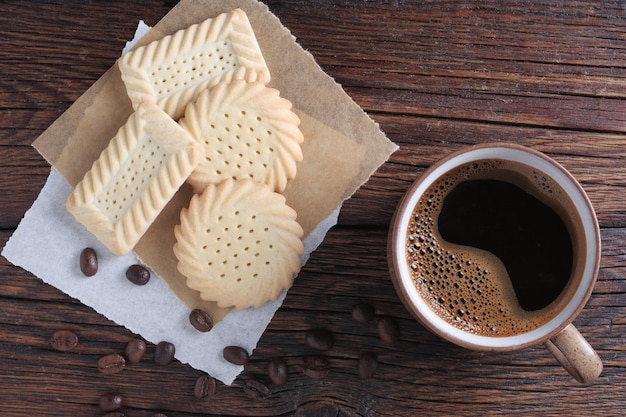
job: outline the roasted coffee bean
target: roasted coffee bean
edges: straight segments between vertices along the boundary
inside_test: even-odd
[[[358,363],[358,374],[360,379],[371,379],[374,375],[376,369],[378,365],[377,355],[371,352],[365,352],[360,355]]]
[[[86,276],[90,277],[96,274],[98,270],[98,260],[97,255],[94,249],[90,248],[85,248],[80,255],[80,269],[82,273]]]
[[[268,375],[273,384],[280,385],[285,384],[288,380],[288,369],[287,364],[284,359],[278,358],[274,358],[269,362],[268,367]]]
[[[155,349],[154,360],[157,364],[162,365],[167,365],[173,361],[175,353],[175,346],[171,343],[166,341],[162,341],[157,344]]]
[[[162,413],[154,413],[156,414],[152,414],[151,417],[166,417],[168,416]]]
[[[112,411],[119,410],[123,405],[123,398],[121,394],[111,392],[106,394],[102,395],[99,400],[99,407],[104,411]]]
[[[126,416],[123,412],[115,411],[113,412],[106,413],[105,415],[101,416],[103,417],[126,417]]]
[[[310,356],[304,358],[301,365],[301,369],[304,374],[310,377],[315,378],[320,378],[324,377],[329,374],[330,367],[330,363],[328,359],[324,357],[318,356]]]
[[[127,269],[126,274],[127,279],[134,284],[141,286],[145,285],[149,282],[150,278],[150,273],[148,269],[141,265],[136,264],[132,265]]]
[[[204,398],[210,398],[214,396],[216,388],[216,384],[215,379],[208,375],[204,374],[199,377],[196,381],[194,388],[194,396],[199,399]]]
[[[378,322],[377,329],[378,327],[378,333],[381,340],[386,343],[391,344],[397,343],[400,337],[398,323],[391,317],[381,317]]]
[[[375,313],[375,308],[371,304],[363,303],[358,303],[353,306],[351,314],[354,321],[358,323],[365,323],[369,322],[374,319]]]
[[[205,311],[201,309],[193,309],[190,313],[189,320],[193,327],[197,330],[201,332],[207,332],[211,330],[213,326],[213,321],[210,315]]]
[[[143,357],[147,349],[147,346],[144,340],[136,338],[130,340],[127,344],[125,350],[126,359],[132,363],[138,363]]]
[[[264,384],[259,381],[251,379],[253,380],[246,380],[244,384],[243,390],[251,399],[256,400],[260,400],[265,398],[269,395],[270,391],[268,387]]]
[[[70,330],[60,330],[55,332],[54,332],[50,339],[50,343],[53,349],[60,351],[70,351],[78,345],[78,337],[76,333]]]
[[[313,349],[321,351],[328,351],[333,347],[334,343],[334,337],[333,333],[327,330],[317,329],[315,330],[311,330],[306,333],[305,342],[307,346]]]
[[[245,365],[249,360],[249,355],[247,351],[243,348],[238,346],[226,346],[223,351],[223,356],[225,360],[233,364],[238,365]]]
[[[99,371],[105,374],[114,374],[120,372],[125,368],[126,364],[125,358],[121,355],[117,353],[113,353],[104,356],[99,359],[97,365]]]

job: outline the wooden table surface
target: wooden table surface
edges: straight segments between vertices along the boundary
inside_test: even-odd
[[[145,362],[120,374],[105,376],[96,369],[97,358],[122,349],[134,334],[1,258],[0,265],[0,411],[3,416],[101,416],[98,399],[111,390],[125,396],[125,415],[141,417],[161,412],[170,417],[206,415],[392,416],[435,415],[620,415],[626,407],[626,249],[626,164],[626,10],[620,1],[419,2],[415,1],[279,0],[267,4],[317,61],[374,120],[400,148],[344,206],[337,225],[307,263],[234,386],[219,384],[211,400],[196,400],[192,389],[201,372],[177,361],[163,368],[149,361],[155,346],[150,344]],[[432,163],[460,147],[491,141],[512,141],[550,154],[578,178],[594,204],[602,230],[602,264],[596,288],[575,324],[604,359],[604,372],[597,381],[583,386],[571,379],[542,345],[513,353],[481,353],[464,350],[433,335],[411,318],[396,296],[388,275],[385,251],[388,225],[395,207],[405,190]],[[30,144],[114,63],[140,19],[153,26],[176,4],[170,1],[5,1],[0,2],[0,240],[3,247],[47,179],[49,166]],[[327,376],[315,379],[298,372],[297,363],[312,352],[302,341],[307,330],[322,327],[335,332],[334,349],[323,354],[332,364]],[[378,315],[392,316],[399,324],[402,339],[391,346],[380,341],[374,321],[362,325],[351,320],[351,307],[360,300],[373,304]],[[82,341],[72,353],[60,353],[49,347],[49,337],[62,325],[78,329]],[[289,382],[281,386],[269,384],[266,371],[269,359],[281,356],[289,363]],[[379,364],[374,379],[360,380],[357,374],[357,359],[364,350],[378,354]],[[241,388],[252,378],[269,386],[269,396],[252,400]]]

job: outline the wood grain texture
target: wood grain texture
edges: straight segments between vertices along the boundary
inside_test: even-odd
[[[3,416],[101,416],[97,399],[110,390],[124,394],[126,415],[147,417],[159,411],[171,416],[226,415],[271,416],[550,415],[621,415],[626,405],[626,297],[626,167],[626,11],[620,1],[442,2],[327,0],[273,0],[266,3],[321,65],[400,148],[342,208],[338,223],[308,262],[260,341],[248,366],[231,388],[218,383],[215,398],[200,401],[193,396],[194,382],[201,373],[177,361],[164,368],[153,363],[154,345],[150,345],[145,359],[114,376],[98,373],[96,361],[105,354],[122,351],[133,334],[28,273],[0,258],[0,402]],[[468,351],[439,339],[413,320],[397,298],[388,276],[385,252],[388,225],[396,205],[408,186],[432,163],[465,145],[506,140],[530,146],[555,158],[579,179],[596,208],[602,231],[602,265],[595,291],[575,324],[597,350],[606,365],[600,380],[584,387],[571,380],[542,345],[518,352],[490,354]],[[152,26],[176,4],[157,0],[92,2],[7,0],[0,3],[0,244],[4,245],[45,182],[50,167],[29,145],[113,64],[141,18]],[[314,353],[303,343],[306,331],[313,328],[326,328],[335,332],[336,344],[326,355],[332,365],[328,376],[314,379],[297,370],[302,359]],[[398,320],[402,340],[393,346],[380,342],[374,322],[359,324],[351,319],[350,310],[358,300],[373,303],[378,317],[388,315]],[[78,332],[80,344],[73,352],[54,352],[48,343],[52,333],[64,327]],[[289,382],[281,387],[269,384],[266,369],[270,359],[284,356],[289,366]],[[380,364],[373,379],[364,381],[357,376],[358,355],[365,351],[377,353]],[[252,401],[242,388],[248,378],[268,383],[270,396]]]

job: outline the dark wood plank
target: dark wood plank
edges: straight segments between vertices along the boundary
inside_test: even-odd
[[[102,393],[111,390],[122,390],[129,400],[129,411],[138,412],[142,409],[175,409],[184,415],[202,412],[222,414],[236,406],[241,415],[274,415],[293,411],[303,404],[338,405],[348,414],[401,414],[425,411],[449,412],[452,403],[476,413],[497,413],[505,400],[510,412],[524,414],[532,403],[536,412],[564,412],[573,405],[581,412],[595,410],[595,404],[573,398],[566,405],[555,403],[555,386],[583,394],[591,388],[574,385],[544,349],[539,347],[520,352],[487,355],[458,348],[429,333],[412,319],[397,300],[384,266],[385,229],[373,229],[365,238],[360,230],[340,228],[332,231],[301,274],[281,309],[271,323],[240,380],[232,387],[218,386],[218,394],[212,402],[201,402],[193,399],[193,383],[200,373],[179,362],[163,368],[151,363],[152,345],[142,363],[130,366],[119,375],[105,376],[97,371],[95,363],[104,354],[122,351],[131,333],[51,288],[36,298],[27,293],[15,293],[10,290],[12,280],[30,280],[31,291],[40,291],[44,285],[13,267],[3,264],[3,268],[15,271],[2,274],[9,280],[1,286],[3,315],[0,321],[0,345],[7,360],[0,362],[0,373],[12,375],[13,384],[31,390],[30,385],[45,370],[45,382],[55,386],[55,393],[35,392],[26,398],[51,415],[66,415],[74,409],[86,414]],[[625,382],[620,359],[612,353],[622,345],[613,335],[624,333],[624,320],[609,321],[608,317],[623,317],[626,307],[619,307],[607,312],[623,294],[626,284],[619,271],[624,268],[624,251],[608,255],[596,290],[588,307],[575,323],[605,359],[605,376],[616,389]],[[302,358],[316,353],[304,344],[304,334],[311,328],[327,328],[336,334],[336,343],[332,350],[324,354],[333,366],[327,378],[313,379],[301,374],[297,368]],[[386,345],[379,339],[374,323],[355,324],[350,315],[351,306],[358,301],[367,301],[376,306],[377,314],[394,317],[400,323],[401,341],[395,345]],[[252,401],[242,391],[240,386],[246,379],[255,378],[267,383],[266,370],[268,361],[277,356],[287,358],[290,370],[290,382],[284,386],[271,386],[272,394],[262,401]],[[48,343],[49,336],[58,328],[71,328],[80,335],[80,345],[73,353],[53,352]],[[380,362],[374,381],[360,381],[356,373],[357,356],[364,351],[376,352]],[[623,240],[626,230],[615,230],[610,239]],[[167,389],[167,402],[152,394]],[[56,413],[46,408],[60,399]],[[389,386],[404,387],[390,391]]]

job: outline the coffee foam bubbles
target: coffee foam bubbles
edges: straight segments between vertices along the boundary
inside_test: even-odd
[[[498,160],[486,160],[465,164],[444,175],[431,185],[418,202],[414,209],[407,233],[406,246],[406,255],[415,286],[421,295],[442,318],[459,329],[483,336],[509,336],[531,331],[553,318],[547,311],[549,307],[536,311],[526,311],[520,307],[504,264],[493,254],[480,249],[453,244],[442,239],[439,233],[436,222],[445,198],[454,187],[465,180],[494,178],[511,182],[543,201],[564,200],[562,190],[553,180],[525,165]]]

